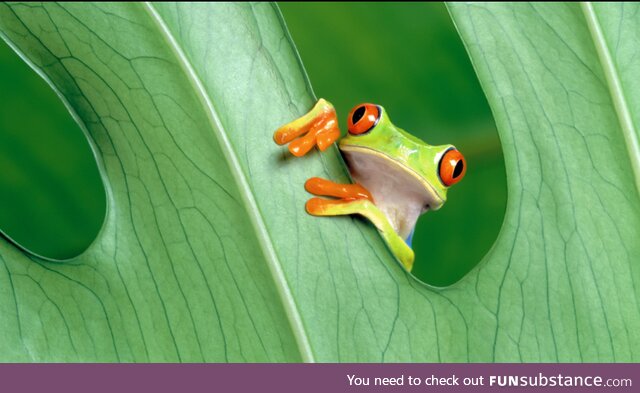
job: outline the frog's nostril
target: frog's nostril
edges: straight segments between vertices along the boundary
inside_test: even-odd
[[[359,106],[354,112],[352,116],[352,123],[354,124],[358,122],[364,115],[366,111],[366,110],[365,106]]]

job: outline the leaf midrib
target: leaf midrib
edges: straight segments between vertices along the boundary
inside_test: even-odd
[[[286,313],[300,353],[303,361],[308,362],[315,362],[311,346],[298,309],[280,262],[250,186],[245,175],[213,103],[191,63],[179,46],[177,41],[163,19],[152,4],[144,1],[142,5],[165,40],[195,91],[206,114],[210,124],[226,158],[242,199],[245,204],[247,212],[268,265]]]
[[[640,144],[637,133],[618,73],[617,69],[612,58],[608,45],[605,39],[597,16],[591,2],[581,2],[581,7],[585,17],[587,24],[590,33],[607,81],[607,85],[622,131],[634,174],[637,191],[640,193]]]

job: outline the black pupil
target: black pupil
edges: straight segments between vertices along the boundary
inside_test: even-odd
[[[456,178],[462,173],[464,166],[463,162],[461,160],[459,161],[458,161],[454,169],[453,176],[453,178]]]
[[[359,106],[361,107],[357,108],[352,117],[352,123],[355,124],[364,116],[365,112],[365,107],[363,106]]]

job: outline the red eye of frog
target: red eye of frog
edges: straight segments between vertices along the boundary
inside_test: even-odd
[[[348,132],[353,135],[358,135],[363,134],[371,130],[378,122],[380,118],[380,109],[376,104],[365,103],[356,106],[351,110],[348,116]]]
[[[439,165],[439,175],[444,185],[448,187],[460,181],[464,176],[466,172],[466,161],[463,155],[456,149],[453,148],[444,153]]]

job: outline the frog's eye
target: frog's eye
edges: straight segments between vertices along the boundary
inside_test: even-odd
[[[466,162],[464,157],[456,148],[452,148],[445,152],[445,153],[441,159],[439,166],[439,175],[444,185],[448,187],[460,181],[464,176],[466,172]]]
[[[348,116],[348,131],[350,134],[357,135],[363,134],[371,130],[378,123],[380,116],[380,108],[376,105],[368,103],[364,103],[356,106],[351,110]]]

